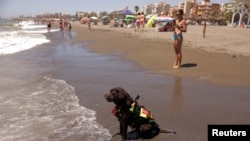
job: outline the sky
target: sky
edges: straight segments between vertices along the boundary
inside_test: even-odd
[[[142,6],[153,3],[162,2],[166,2],[170,4],[172,6],[178,5],[179,2],[184,0],[0,0],[0,17],[4,18],[17,17],[21,15],[28,16],[35,16],[39,14],[43,14],[47,12],[50,13],[62,12],[64,14],[71,14],[75,15],[76,11],[90,12],[95,11],[93,12],[105,11],[109,12],[113,10],[117,10],[125,8],[127,5],[130,10],[134,11],[134,6],[137,5],[140,7],[139,11],[142,10]],[[225,2],[228,2],[230,0],[211,0],[211,2],[215,3],[219,3],[221,4]],[[204,1],[202,0],[198,0],[198,2]]]

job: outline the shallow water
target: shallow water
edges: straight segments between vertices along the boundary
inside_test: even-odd
[[[95,111],[79,105],[79,100],[76,95],[74,87],[70,85],[64,80],[56,79],[52,77],[52,73],[55,71],[56,67],[54,64],[54,50],[55,44],[50,43],[38,46],[34,49],[30,49],[25,51],[21,51],[12,46],[11,49],[18,50],[17,53],[1,55],[0,58],[0,75],[1,79],[0,84],[0,113],[1,111],[0,120],[0,136],[2,141],[10,141],[23,140],[27,141],[42,140],[75,140],[98,141],[104,141],[110,139],[110,135],[109,131],[96,121],[96,113]],[[60,35],[58,37],[59,32],[57,33],[51,33],[49,36],[57,38],[64,38],[67,40],[69,39]]]

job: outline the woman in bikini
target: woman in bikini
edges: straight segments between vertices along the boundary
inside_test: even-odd
[[[175,60],[173,66],[173,68],[180,68],[181,66],[182,57],[182,53],[181,48],[182,50],[183,37],[182,32],[186,32],[187,30],[187,26],[186,22],[183,18],[183,10],[181,9],[180,8],[177,12],[176,16],[177,20],[176,18],[173,29],[174,35],[173,34],[174,40],[174,44],[173,42],[175,54]]]
[[[141,20],[140,22],[141,16],[140,12],[139,11],[136,17],[136,27],[135,32],[140,30]]]
[[[140,31],[143,31],[145,23],[145,17],[144,12],[142,12],[140,18]]]

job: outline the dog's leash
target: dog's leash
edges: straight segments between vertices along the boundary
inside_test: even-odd
[[[120,132],[115,133],[117,134],[112,135],[112,138],[120,134]]]
[[[110,140],[108,141],[112,141],[113,137],[118,136],[116,135],[120,135],[120,132],[118,132],[113,135],[112,136]]]

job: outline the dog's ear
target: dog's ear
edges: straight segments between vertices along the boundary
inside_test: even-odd
[[[118,98],[120,99],[124,99],[126,94],[125,90],[122,88],[119,87],[117,88],[118,92]]]
[[[129,106],[131,106],[131,105],[133,102],[133,100],[129,94],[122,88],[118,88],[120,93],[119,96],[120,99],[125,99],[126,100],[126,104]]]
[[[133,101],[130,97],[130,95],[128,99],[127,97],[126,103],[128,106],[132,106],[130,105],[134,102]]]

